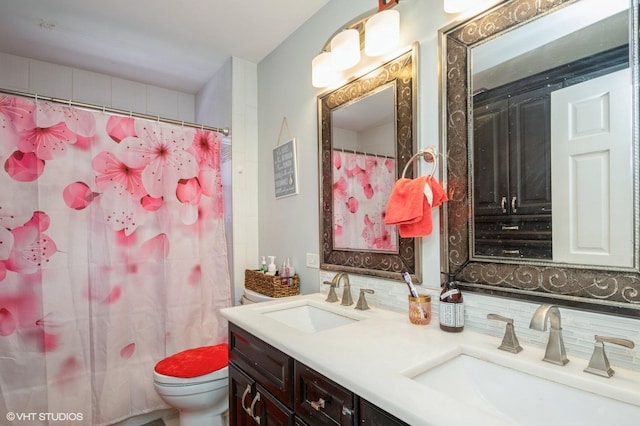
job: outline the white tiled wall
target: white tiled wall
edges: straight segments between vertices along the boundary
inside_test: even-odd
[[[0,52],[0,88],[56,98],[65,99],[140,113],[187,122],[195,122],[195,95],[121,79],[101,74],[7,54]]]
[[[637,345],[633,350],[611,344],[606,345],[606,352],[613,369],[617,366],[640,370],[640,320],[629,318],[595,313],[560,307],[563,335],[568,357],[571,361],[572,356],[588,360],[593,352],[594,344],[594,335],[599,335],[631,339]],[[529,329],[529,323],[534,312],[539,305],[513,299],[496,297],[466,292],[464,296],[465,306],[465,328],[491,335],[496,336],[496,348],[500,344],[504,331],[504,323],[485,319],[489,313],[495,313],[514,319],[514,325],[519,342],[526,349],[526,345],[545,347],[548,339],[548,333]],[[367,300],[370,305],[401,312],[407,312],[408,289],[404,283],[356,275],[349,275],[352,297],[356,302],[361,288],[370,288],[376,292],[372,295],[367,294]],[[419,286],[417,290],[431,295],[433,320],[429,327],[438,327],[438,296],[441,290],[431,287]],[[327,271],[320,271],[320,282],[330,281],[336,273]],[[321,285],[320,292],[324,294],[328,293],[328,285]],[[342,298],[342,287],[337,290],[338,297]]]
[[[253,63],[234,57],[232,61],[232,91],[233,95],[232,106],[233,139],[232,150],[233,162],[232,166],[233,228],[233,257],[234,268],[233,275],[234,299],[237,304],[242,296],[244,284],[244,270],[251,265],[257,265],[258,257],[258,147],[257,122],[258,118],[257,105],[258,92],[257,87],[257,65]]]

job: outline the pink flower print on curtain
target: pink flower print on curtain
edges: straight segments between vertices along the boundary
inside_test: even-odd
[[[166,408],[149,379],[156,361],[181,350],[227,341],[226,324],[216,312],[231,304],[224,229],[220,159],[221,137],[217,133],[80,109],[54,103],[26,100],[18,97],[0,96],[0,201],[0,354],[0,371],[9,373],[0,374],[0,412],[82,413],[84,424],[107,425],[139,413]]]
[[[195,177],[198,173],[198,163],[196,157],[188,149],[192,147],[193,137],[189,138],[186,132],[157,123],[138,120],[135,125],[137,137],[127,137],[118,144],[117,155],[124,163],[133,168],[142,168],[142,180],[147,193],[154,198],[167,197],[176,197],[175,192],[179,180]]]
[[[363,154],[338,151],[333,150],[333,216],[334,248],[339,249],[368,250],[387,252],[397,252],[398,246],[397,227],[384,225],[384,214],[389,196],[395,180],[395,163],[394,159]]]

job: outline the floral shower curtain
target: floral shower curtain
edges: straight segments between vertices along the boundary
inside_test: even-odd
[[[0,424],[106,424],[134,415],[166,407],[153,390],[153,367],[158,360],[183,349],[226,341],[226,324],[217,311],[231,303],[224,230],[220,154],[221,136],[213,132],[75,108],[70,106],[0,94],[0,240]]]
[[[332,152],[334,249],[370,250],[385,252],[398,252],[398,241],[397,226],[384,225],[384,217],[389,196],[395,182],[395,159],[362,153],[333,150]]]

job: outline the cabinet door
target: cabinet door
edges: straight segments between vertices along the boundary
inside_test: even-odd
[[[229,421],[230,425],[239,426],[248,426],[256,424],[248,411],[246,410],[250,408],[253,397],[254,382],[251,378],[241,372],[234,364],[230,363],[229,366]]]
[[[275,399],[265,388],[258,384],[252,379],[231,363],[229,369],[229,419],[230,425],[239,426],[259,425],[278,426],[294,426],[294,416],[293,412],[280,402]]]
[[[550,92],[560,88],[560,84],[536,90],[512,97],[509,102],[509,193],[508,198],[509,214],[516,215],[551,213],[551,140],[550,131],[551,109]]]
[[[508,103],[506,99],[485,103],[474,108],[473,167],[473,188],[474,212],[476,216],[493,215],[502,215],[507,214],[508,198]]]
[[[392,415],[363,399],[360,399],[360,420],[359,425],[364,426],[409,426],[409,425]]]
[[[253,408],[253,416],[257,424],[264,426],[294,426],[294,413],[268,393],[268,391],[258,384],[256,386],[256,394],[257,401]]]

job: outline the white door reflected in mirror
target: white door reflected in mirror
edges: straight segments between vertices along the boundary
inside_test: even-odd
[[[629,195],[633,191],[631,130],[632,98],[631,70],[625,69],[556,91],[551,93],[551,137],[553,141],[551,149],[553,221],[553,261],[621,267],[633,267],[633,198]]]

